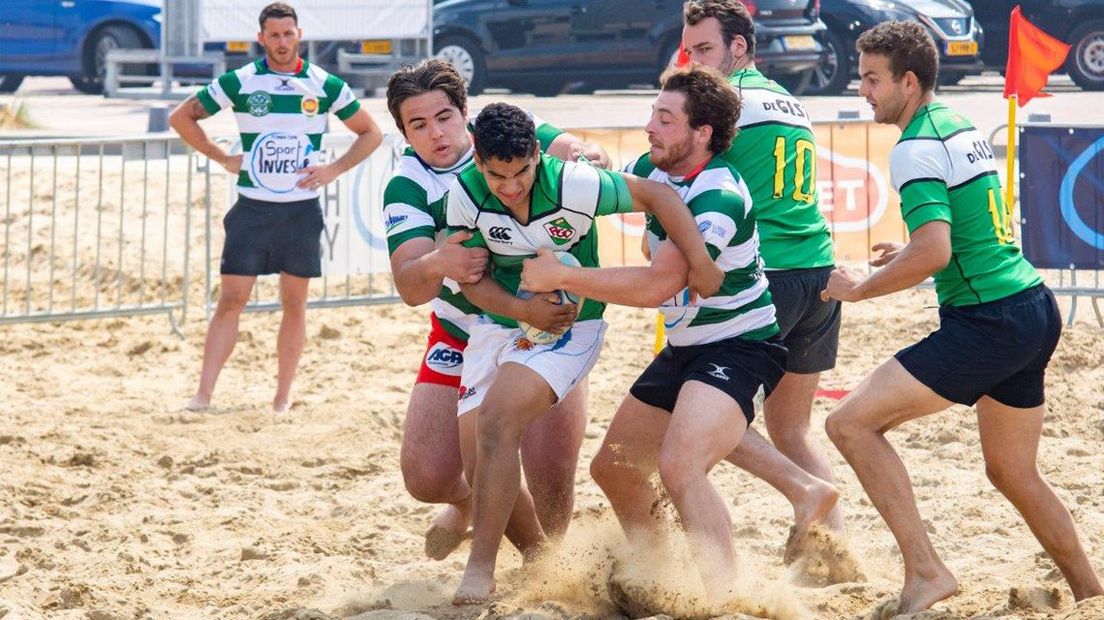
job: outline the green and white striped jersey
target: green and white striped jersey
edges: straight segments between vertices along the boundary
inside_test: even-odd
[[[265,59],[261,58],[236,70],[225,73],[197,93],[197,98],[211,115],[226,107],[232,107],[238,124],[244,156],[237,183],[238,194],[257,200],[272,202],[290,202],[319,197],[318,189],[297,188],[302,168],[316,163],[326,125],[326,114],[333,111],[340,120],[346,120],[360,108],[359,102],[343,80],[304,60],[296,74],[277,73],[269,69]]]
[[[684,178],[672,177],[653,165],[647,152],[624,169],[635,175],[665,184],[676,191],[694,215],[708,251],[725,275],[721,288],[714,296],[690,303],[687,288],[660,305],[669,344],[676,346],[704,344],[738,336],[750,340],[763,340],[779,333],[767,280],[763,272],[753,200],[745,183],[722,155],[715,155],[698,174]],[[657,219],[648,217],[649,244],[653,247],[668,237]]]
[[[811,123],[804,107],[782,87],[754,69],[743,69],[731,74],[729,81],[741,95],[743,104],[737,126],[739,131],[724,156],[744,180],[755,203],[755,216],[761,239],[761,253],[767,269],[794,269],[830,266],[835,263],[829,226],[819,208],[816,145]]]
[[[1024,257],[1013,236],[1011,209],[1004,205],[993,152],[986,138],[964,118],[940,103],[933,103],[918,109],[890,154],[891,182],[900,195],[902,215],[910,233],[931,221],[940,220],[950,223],[952,256],[948,265],[934,276],[939,305],[966,306],[1001,299],[1042,283],[1042,278]]]
[[[436,168],[423,161],[409,145],[404,150],[384,191],[384,219],[389,253],[393,254],[402,245],[411,239],[420,238],[441,241],[447,228],[445,213],[446,194],[457,174],[472,162],[474,149],[470,149],[454,165],[447,168]],[[443,328],[455,337],[466,341],[472,323],[483,312],[463,296],[458,284],[453,280],[446,278],[437,297],[430,303]],[[543,152],[563,132],[530,113],[537,130],[537,136]],[[474,116],[469,121],[469,130],[473,128]]]
[[[474,165],[460,172],[449,191],[446,211],[449,231],[468,230],[474,237],[464,245],[487,248],[491,255],[491,276],[508,291],[517,294],[519,287],[523,259],[535,256],[539,248],[570,252],[585,267],[599,267],[598,237],[594,219],[599,216],[632,211],[631,195],[620,173],[595,168],[591,164],[566,162],[541,154],[530,198],[528,224],[523,224],[491,193],[481,172]],[[587,298],[577,320],[601,319],[606,304]],[[518,325],[512,319],[487,313],[497,323],[510,327]]]

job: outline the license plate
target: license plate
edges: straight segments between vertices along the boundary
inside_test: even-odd
[[[789,50],[813,50],[817,47],[814,38],[810,35],[793,35],[789,36],[783,36],[784,47]]]
[[[247,41],[228,41],[225,45],[226,51],[232,53],[249,53],[251,50],[251,43]]]
[[[367,40],[361,42],[361,53],[379,55],[391,54],[392,50],[392,40]]]
[[[978,55],[978,43],[975,41],[948,41],[947,55],[951,56],[974,55]]]

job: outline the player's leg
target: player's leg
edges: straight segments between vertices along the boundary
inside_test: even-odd
[[[1072,516],[1039,471],[1036,464],[1037,450],[1045,413],[1045,405],[1024,409],[1011,407],[984,396],[977,404],[979,430],[987,474],[991,482],[1018,510],[1033,533],[1062,572],[1070,586],[1076,600],[1104,594],[1100,581],[1087,556]]]
[[[585,379],[545,415],[533,422],[525,432],[521,446],[522,465],[528,487],[532,494],[538,517],[545,533],[552,538],[563,538],[571,519],[574,505],[575,478],[580,450],[586,425],[587,397],[587,380]]]
[[[660,448],[670,420],[670,412],[647,404],[630,394],[625,396],[610,424],[601,447],[590,465],[591,476],[607,497],[630,543],[637,551],[662,549],[666,547],[664,525],[662,511],[656,510],[661,499],[650,478],[657,471]]]
[[[522,436],[531,422],[548,411],[556,399],[556,395],[543,378],[531,369],[519,363],[507,362],[500,366],[493,384],[479,407],[473,490],[473,537],[471,553],[462,579],[453,599],[454,604],[477,604],[486,601],[495,588],[494,571],[499,547],[521,487],[520,457],[519,452]]]
[[[841,320],[841,303],[837,300],[822,301],[819,293],[825,288],[831,267],[767,273],[771,292],[784,342],[789,352],[786,373],[763,404],[763,416],[769,436],[779,451],[807,472],[833,485],[835,481],[828,455],[822,443],[813,436],[810,422],[814,397],[819,384],[820,374],[835,367]],[[827,525],[838,532],[844,529],[842,506],[836,503],[825,519]]]
[[[225,363],[235,347],[238,331],[240,316],[249,299],[256,276],[235,275],[223,274],[220,279],[220,294],[217,306],[209,324],[205,340],[203,358],[199,383],[196,393],[186,407],[190,410],[203,410],[209,406],[218,377]]]
[[[758,433],[754,427],[749,427],[736,449],[726,456],[726,460],[766,482],[785,496],[794,510],[794,528],[786,546],[784,561],[788,564],[796,559],[802,549],[812,524],[824,522],[837,504],[839,493],[835,486],[809,473],[794,463]]]
[[[305,343],[307,299],[310,279],[281,272],[279,279],[279,286],[282,309],[282,316],[277,341],[278,372],[277,379],[277,388],[272,405],[273,411],[279,413],[286,412],[290,407],[290,390]]]
[[[731,397],[715,387],[696,381],[687,381],[681,390],[659,454],[659,473],[686,530],[708,595],[715,601],[722,601],[735,582],[736,569],[731,520],[724,502],[707,478],[710,470],[736,447],[748,426],[748,421],[740,407]]]
[[[938,556],[928,536],[918,510],[908,474],[899,456],[885,437],[885,433],[907,421],[943,410],[952,404],[909,374],[897,359],[891,358],[866,378],[828,417],[826,427],[829,436],[855,472],[871,500],[889,527],[902,553],[905,566],[905,581],[900,597],[899,614],[925,609],[956,592],[957,582]]]

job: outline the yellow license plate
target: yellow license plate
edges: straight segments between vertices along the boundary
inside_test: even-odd
[[[948,44],[947,54],[951,56],[974,55],[978,55],[978,43],[975,41],[950,41]]]
[[[375,54],[379,55],[386,54],[391,54],[392,50],[392,40],[369,40],[361,42],[361,54]]]
[[[810,35],[792,35],[790,36],[784,36],[783,39],[786,49],[791,50],[812,50],[816,48],[815,39]]]
[[[251,50],[251,43],[247,41],[227,41],[225,47],[226,51],[232,53],[249,53]]]

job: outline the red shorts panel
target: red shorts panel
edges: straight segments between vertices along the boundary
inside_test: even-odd
[[[455,337],[444,329],[435,314],[430,314],[431,325],[426,352],[423,358],[417,378],[416,383],[426,383],[450,386],[459,389],[461,382],[461,375],[463,367],[463,352],[468,342]]]

